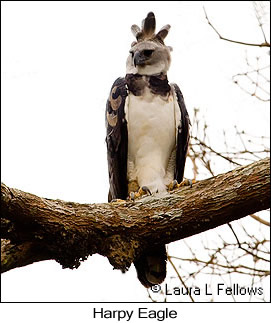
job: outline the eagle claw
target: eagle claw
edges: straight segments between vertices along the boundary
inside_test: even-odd
[[[173,180],[168,186],[168,190],[171,191],[175,189],[176,188],[178,188],[184,186],[190,186],[188,187],[192,188],[192,183],[193,185],[196,181],[193,179],[194,180],[188,179],[183,180],[181,183],[176,182],[178,181],[177,180]]]
[[[143,186],[142,185],[141,190],[149,195],[153,195],[152,194],[148,187],[147,186]]]
[[[146,186],[142,186],[142,188],[141,186],[137,192],[131,192],[129,196],[129,197],[133,202],[136,198],[140,198],[140,197],[147,194],[148,195],[152,195],[152,194],[148,187]]]

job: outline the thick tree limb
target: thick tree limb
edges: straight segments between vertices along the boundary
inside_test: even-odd
[[[243,166],[224,174],[198,182],[191,188],[182,188],[162,197],[152,196],[143,198],[135,202],[92,204],[81,204],[43,198],[1,185],[1,233],[2,243],[1,272],[42,260],[49,259],[54,259],[65,267],[74,268],[80,266],[80,261],[85,259],[90,255],[96,253],[106,256],[114,267],[125,271],[146,246],[156,244],[168,243],[185,238],[240,218],[258,211],[269,208],[270,204],[270,159],[266,158],[247,166]]]

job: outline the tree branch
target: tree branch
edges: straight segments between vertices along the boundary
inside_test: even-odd
[[[205,12],[205,17],[208,23],[215,32],[219,37],[221,39],[230,42],[242,45],[252,46],[261,47],[270,47],[270,43],[267,42],[265,38],[265,42],[261,43],[251,43],[239,41],[234,40],[223,37],[213,25],[210,21],[207,15],[205,8],[203,6],[204,14]]]
[[[1,217],[1,272],[42,260],[53,259],[59,262],[63,267],[76,268],[90,255],[97,253],[107,257],[110,262],[114,267],[123,271],[127,270],[131,264],[141,253],[149,245],[170,243],[216,227],[269,207],[270,193],[269,187],[270,181],[270,159],[266,158],[255,163],[237,168],[233,171],[198,182],[191,188],[186,187],[174,191],[164,196],[148,196],[134,202],[128,201],[121,203],[83,204],[43,198],[1,184],[1,202],[2,206]]]
[[[250,216],[257,221],[265,225],[270,227],[270,222],[266,221],[263,219],[259,217],[254,214],[251,214]]]

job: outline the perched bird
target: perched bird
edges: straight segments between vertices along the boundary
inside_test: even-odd
[[[159,32],[155,33],[156,22],[154,13],[150,12],[143,21],[141,28],[136,25],[132,25],[131,29],[136,39],[132,44],[126,64],[126,76],[115,81],[111,89],[106,108],[106,123],[107,133],[106,138],[110,189],[108,197],[109,202],[115,199],[134,199],[146,194],[152,194],[163,193],[177,186],[182,182],[189,140],[189,118],[181,91],[176,84],[169,84],[167,76],[171,61],[170,53],[172,49],[164,44],[164,40],[170,30],[170,25],[164,26]],[[166,262],[167,258],[165,245],[153,245],[146,249],[134,263],[140,282],[147,288],[162,282],[166,276]]]

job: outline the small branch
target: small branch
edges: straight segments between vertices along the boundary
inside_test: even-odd
[[[232,232],[235,237],[236,241],[237,241],[238,245],[239,248],[244,251],[248,254],[252,255],[255,259],[255,257],[260,260],[266,261],[266,259],[254,254],[254,253],[247,249],[243,247],[242,246],[234,230],[233,229],[231,224],[229,222],[228,225],[230,228]]]
[[[254,11],[255,9],[255,14],[259,24],[259,26],[262,32],[265,42],[267,43],[267,39],[263,28],[263,22],[261,21],[262,17],[261,13],[259,12],[259,8],[257,8],[257,5],[255,1],[253,1]],[[260,6],[262,5],[260,4],[259,4]],[[261,9],[263,9],[262,6]]]
[[[225,265],[221,263],[213,262],[213,261],[212,257],[210,260],[206,261],[196,258],[183,258],[171,256],[171,258],[191,263],[200,263],[204,265],[203,269],[204,268],[207,267],[212,269],[216,268],[220,268],[228,270],[224,273],[226,274],[230,272],[233,272],[247,275],[253,273],[257,272],[257,276],[269,276],[270,274],[270,270],[259,269],[254,267],[249,267],[241,264],[236,266],[231,264],[232,265]],[[242,269],[247,270],[247,272],[243,271],[241,271]],[[222,274],[221,270],[218,274]],[[207,274],[211,274],[209,273],[204,273]]]
[[[251,214],[250,216],[257,221],[265,225],[270,227],[270,222],[266,221],[258,216],[254,214]]]
[[[192,139],[196,140],[199,145],[204,147],[208,149],[213,153],[222,158],[235,165],[240,166],[241,166],[241,164],[224,155],[223,154],[216,151],[212,148],[206,144],[206,143],[194,136],[191,136]]]
[[[205,8],[203,6],[203,8],[205,15],[206,19],[208,23],[216,33],[219,37],[221,39],[230,42],[238,44],[250,46],[263,47],[270,47],[270,43],[266,42],[258,44],[259,43],[250,43],[239,41],[234,40],[223,37],[213,25],[210,21],[207,15]]]
[[[169,258],[167,258],[169,262],[173,268],[179,279],[182,284],[187,291],[188,289],[186,285],[178,271],[171,258],[173,257],[169,256],[167,257]],[[188,294],[192,302],[195,302],[191,294],[191,293],[188,292]]]

